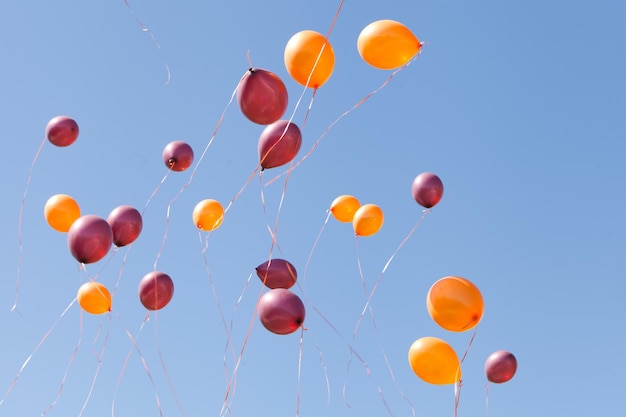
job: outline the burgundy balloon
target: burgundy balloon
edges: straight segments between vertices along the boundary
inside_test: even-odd
[[[96,262],[103,258],[108,253],[113,241],[113,235],[112,230],[108,222],[102,218],[95,215],[84,215],[76,220],[69,229],[67,235],[68,248],[75,259],[82,263],[86,264]]]
[[[182,141],[173,141],[166,145],[162,153],[162,159],[166,166],[173,171],[177,171],[178,172],[183,171],[190,167],[194,158],[193,150],[190,145]]]
[[[280,120],[269,125],[265,128],[260,136],[258,144],[258,151],[260,163],[263,169],[272,168],[284,165],[293,160],[297,154],[302,144],[302,138],[300,130],[297,125],[286,120]]]
[[[139,235],[142,229],[142,217],[138,210],[130,206],[124,205],[116,208],[109,214],[107,221],[111,227],[113,235],[113,242],[116,246],[121,247],[125,246],[135,241]]]
[[[444,189],[442,182],[438,176],[429,172],[425,172],[418,175],[414,180],[412,184],[412,195],[416,202],[426,208],[430,208],[436,205],[442,198]]]
[[[161,309],[167,305],[173,297],[174,287],[172,279],[165,273],[158,271],[154,271],[145,275],[139,283],[138,292],[139,298],[143,306],[149,310],[157,310]]]
[[[298,296],[289,290],[281,287],[276,289],[271,289],[262,296],[258,304],[258,312],[260,320],[264,327],[271,332],[282,335],[292,333],[302,326],[305,316],[305,309],[304,305]]]
[[[265,69],[251,68],[246,73],[239,84],[237,91],[237,100],[243,114],[251,121],[258,124],[267,125],[275,122],[279,120],[286,110],[288,102],[288,95],[286,87],[280,78],[275,74]]]
[[[257,275],[266,286],[271,289],[280,288],[288,289],[294,285],[297,279],[297,272],[294,266],[289,262],[283,259],[273,259],[265,262],[256,267],[256,271]]]
[[[67,116],[56,116],[49,121],[46,127],[45,131],[47,139],[55,146],[64,147],[68,146],[75,142],[79,134],[79,128],[75,120]]]
[[[495,383],[503,383],[508,381],[513,378],[517,369],[517,360],[513,354],[505,350],[501,350],[493,353],[488,357],[485,363],[485,373],[489,381]]]

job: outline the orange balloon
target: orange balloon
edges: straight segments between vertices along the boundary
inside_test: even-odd
[[[334,67],[335,58],[333,49],[326,37],[317,32],[310,30],[304,30],[293,35],[288,42],[285,48],[284,55],[284,60],[287,71],[295,81],[304,86],[316,89],[324,84],[330,77],[333,71]]]
[[[68,195],[64,194],[58,194],[49,198],[46,203],[44,209],[44,215],[49,225],[54,229],[60,232],[68,232],[71,226],[80,216],[80,207],[74,199]]]
[[[359,53],[364,61],[376,68],[386,70],[397,68],[407,63],[421,49],[421,44],[419,40],[407,27],[400,23],[392,20],[380,20],[370,24],[363,29],[358,38],[357,45]]]
[[[107,288],[102,284],[94,281],[90,281],[82,285],[79,289],[77,295],[78,302],[82,309],[91,314],[102,314],[111,311],[112,301],[111,296]]]
[[[352,222],[356,211],[361,207],[360,202],[354,197],[350,195],[343,195],[334,199],[331,205],[330,210],[335,219],[341,222]]]
[[[415,341],[410,347],[408,354],[408,360],[411,368],[417,376],[426,382],[437,385],[453,384],[460,381],[462,375],[460,362],[456,353],[450,345],[441,339],[434,337],[424,337]]]
[[[465,278],[454,276],[447,276],[439,280],[432,285],[427,296],[427,308],[429,313],[432,318],[438,325],[447,330],[457,332],[461,332],[469,330],[475,327],[480,321],[483,315],[484,309],[484,304],[482,296],[478,288],[471,282]]]
[[[211,199],[206,199],[199,202],[195,207],[192,214],[193,220],[198,229],[205,231],[211,231],[217,229],[222,223],[224,215],[224,210],[222,206],[218,201]]]
[[[383,213],[379,206],[372,204],[365,204],[356,211],[352,222],[355,234],[359,236],[369,236],[377,233],[382,226],[384,219]]]

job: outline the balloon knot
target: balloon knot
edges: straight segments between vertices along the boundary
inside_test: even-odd
[[[176,159],[175,158],[171,158],[168,160],[168,164],[170,168],[173,168],[174,167],[176,163]]]

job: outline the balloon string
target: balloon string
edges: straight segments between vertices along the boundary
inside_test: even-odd
[[[315,346],[316,348],[319,352],[319,360],[324,372],[325,379],[327,390],[327,405],[329,405],[331,396],[330,383],[329,376],[328,378],[327,366],[324,361],[321,349],[317,346]]]
[[[474,330],[474,331],[466,349],[463,356],[460,361],[461,365],[469,352],[471,346],[476,336],[478,328],[476,327]]]
[[[263,214],[266,221],[266,227],[271,239],[275,242],[276,246],[280,253],[282,253],[282,251],[276,240],[275,234],[270,225],[269,222],[266,205],[265,200],[264,189],[263,185],[262,176],[263,170],[259,174],[260,189],[261,205],[262,203]],[[265,284],[268,272],[266,272],[266,275],[262,283]],[[267,267],[269,268],[271,261],[270,257]]]
[[[158,192],[165,182],[169,175],[172,171],[171,167],[157,185],[149,197],[141,213],[142,217],[143,216],[146,210]]]
[[[301,333],[299,345],[298,369],[297,372],[297,398],[296,413],[296,417],[299,417],[300,406],[301,402],[301,374],[302,366],[303,346],[303,342],[305,329],[303,326],[301,329]]]
[[[485,417],[488,417],[489,399],[489,383],[488,381],[485,385],[485,395],[486,393],[485,402]]]
[[[160,345],[160,339],[158,329],[158,311],[155,311],[155,319],[154,324],[156,344],[157,351],[161,365],[163,371],[169,386],[171,392],[174,398],[178,408],[182,416],[186,417],[182,404],[175,388],[163,355]]]
[[[460,380],[454,384],[454,392],[455,398],[454,407],[454,417],[458,417],[458,410],[460,399],[462,385],[462,380]]]
[[[331,211],[327,209],[327,215],[325,220],[315,240],[307,258],[303,274],[302,284],[302,288],[304,291],[307,276],[308,268],[310,264],[313,254],[315,251],[320,239],[323,232],[328,222],[331,215]]]

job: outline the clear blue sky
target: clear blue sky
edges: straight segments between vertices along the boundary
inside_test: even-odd
[[[256,319],[241,355],[261,283],[254,275],[235,314],[234,307],[254,267],[267,259],[272,241],[266,227],[273,227],[285,181],[264,187],[265,209],[257,176],[228,210],[223,226],[209,236],[207,252],[190,218],[195,203],[211,197],[227,205],[242,187],[257,164],[257,139],[263,128],[245,119],[233,102],[191,184],[171,206],[167,237],[157,265],[175,281],[175,298],[137,333],[146,313],[137,298],[138,280],[153,269],[166,229],[166,207],[189,179],[189,171],[169,175],[145,211],[143,233],[131,248],[81,270],[67,249],[66,236],[47,226],[42,209],[49,196],[63,192],[76,198],[84,214],[106,215],[118,205],[129,204],[141,210],[167,171],[160,158],[163,147],[174,139],[188,142],[200,157],[248,64],[248,50],[254,66],[271,70],[283,79],[291,96],[287,112],[301,125],[311,96],[296,84],[285,71],[282,54],[289,37],[305,28],[327,33],[340,1],[131,2],[132,10],[121,0],[93,2],[62,1],[6,2],[0,8],[0,132],[5,152],[2,180],[0,324],[4,338],[0,368],[0,396],[12,387],[0,408],[0,416],[38,416],[61,394],[48,416],[80,415],[98,417],[109,415],[115,398],[115,416],[159,416],[155,392],[164,416],[219,416],[234,365],[222,319],[211,286],[211,278],[226,322],[233,325],[231,340],[239,364],[235,396],[228,397],[233,416],[295,415],[298,405],[300,416],[411,416],[453,416],[454,387],[428,385],[414,376],[406,360],[411,342],[426,335],[446,339],[462,357],[473,333],[450,333],[437,326],[427,314],[425,299],[430,285],[446,274],[467,277],[481,289],[486,311],[466,359],[458,416],[603,416],[623,413],[624,345],[626,341],[626,224],[624,220],[626,165],[626,62],[623,57],[625,4],[616,0],[557,2],[415,2],[345,1],[330,37],[337,63],[331,79],[318,91],[303,131],[301,158],[334,120],[385,81],[390,74],[370,67],[359,58],[355,42],[363,26],[378,19],[403,21],[425,44],[421,56],[376,95],[337,123],[307,160],[290,175],[279,219],[275,255],[292,261],[304,279],[304,268],[334,198],[345,193],[382,207],[386,220],[379,234],[358,240],[358,257],[352,227],[329,220],[307,267],[305,295],[327,318],[308,308],[302,347],[299,333],[281,337],[268,333]],[[366,300],[356,259],[361,262],[365,284],[370,289],[386,262],[423,213],[409,193],[414,176],[424,171],[434,171],[444,181],[445,195],[391,262],[372,301],[377,329],[366,316],[353,342],[352,331]],[[75,118],[81,129],[77,142],[65,149],[46,143],[35,165],[24,206],[18,312],[12,312],[19,258],[18,219],[29,170],[49,119],[62,113]],[[94,277],[112,288],[121,275],[110,316],[83,315],[75,304],[60,318],[82,282]],[[508,384],[490,385],[487,411],[483,363],[490,353],[503,348],[516,354],[518,373]],[[58,324],[15,381],[18,370],[58,319]],[[371,375],[350,354],[349,345],[368,363]],[[137,349],[123,366],[132,345],[126,332],[137,337]],[[285,171],[277,167],[262,174],[264,182]],[[380,348],[388,358],[395,380],[391,378]],[[100,368],[94,352],[104,350]],[[151,31],[143,33],[136,17]]]

